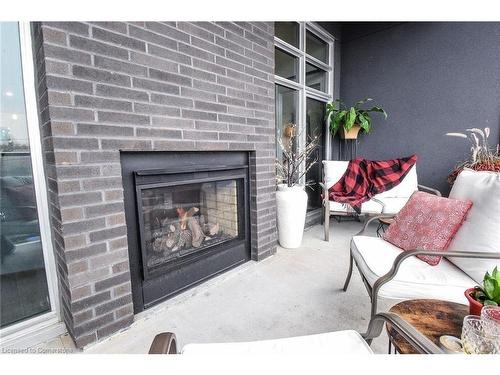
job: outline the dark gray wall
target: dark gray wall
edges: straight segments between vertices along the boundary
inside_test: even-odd
[[[435,187],[446,193],[450,190],[445,178],[458,161],[466,159],[470,145],[464,139],[445,137],[446,132],[461,131],[471,127],[491,127],[490,142],[492,146],[498,142],[500,122],[500,23],[405,23],[386,27],[376,27],[370,34],[365,32],[370,28],[363,28],[363,33],[358,33],[352,25],[342,29],[341,96],[348,104],[364,97],[372,97],[388,111],[390,117],[384,122],[380,116],[375,116],[373,133],[361,136],[357,155],[373,159],[391,158],[416,153],[420,157],[418,168],[420,183]]]

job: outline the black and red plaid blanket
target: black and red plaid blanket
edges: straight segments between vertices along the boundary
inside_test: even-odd
[[[404,178],[410,169],[417,162],[417,154],[412,156],[396,159],[389,160],[375,161],[359,158],[350,161],[345,173],[338,182],[329,189],[329,198],[333,201],[350,205],[357,213],[361,213],[361,205],[376,195],[397,186]]]

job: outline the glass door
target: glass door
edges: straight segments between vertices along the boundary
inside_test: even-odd
[[[295,126],[296,144],[291,147],[304,147],[307,142],[316,137],[318,138],[319,147],[311,156],[311,160],[317,160],[316,164],[304,175],[302,183],[310,183],[306,191],[308,195],[308,211],[317,211],[322,207],[320,183],[322,179],[322,160],[328,159],[330,144],[330,139],[325,118],[325,103],[333,99],[333,53],[334,39],[313,23],[293,22],[275,22],[275,83],[277,159],[281,161],[282,157],[279,145],[280,141],[286,142],[291,126]]]
[[[318,141],[318,147],[311,156],[311,160],[318,160],[306,173],[306,181],[310,182],[310,184],[306,190],[308,197],[308,210],[316,209],[322,207],[321,190],[320,182],[322,181],[322,160],[326,159],[325,147],[326,133],[326,126],[325,115],[326,103],[318,100],[307,97],[306,102],[306,136],[308,140],[313,139],[317,137]]]
[[[45,189],[37,120],[33,76],[25,77],[22,58],[24,52],[22,48],[19,24],[14,22],[0,22],[0,112],[1,116],[0,131],[0,274],[0,327],[5,335],[6,329],[54,310],[55,306],[53,282],[56,276],[47,274],[50,240],[50,231],[48,227],[48,210],[41,210],[42,205],[46,207],[47,202],[43,201]],[[26,92],[26,80],[32,84],[31,92]]]

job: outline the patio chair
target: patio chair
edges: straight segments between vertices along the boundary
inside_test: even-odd
[[[419,190],[423,190],[441,196],[438,190],[419,184],[415,164],[410,170],[401,183],[395,187],[380,194],[375,195],[372,199],[362,204],[361,209],[361,214],[366,216],[381,215],[388,217],[396,215],[405,204],[414,191]],[[346,171],[349,161],[337,161],[323,160],[323,205],[324,221],[323,219],[325,241],[329,241],[329,223],[331,215],[344,216],[349,216],[356,215],[355,211],[347,205],[329,200],[328,189],[336,183]]]
[[[473,204],[465,220],[446,251],[433,251],[421,250],[405,251],[378,237],[367,236],[365,233],[370,223],[380,216],[373,217],[367,220],[362,230],[352,238],[350,245],[350,266],[343,290],[347,290],[352,275],[353,265],[357,267],[371,299],[371,316],[376,314],[379,297],[397,300],[424,298],[437,299],[466,304],[465,290],[481,283],[485,272],[493,269],[496,265],[500,265],[500,173],[465,170],[457,177],[449,197],[464,200],[471,200]],[[443,257],[438,265],[431,266],[415,257],[417,255],[435,255]]]
[[[373,354],[369,344],[373,338],[377,337],[381,334],[384,324],[387,323],[420,353],[425,354],[438,354],[442,353],[441,349],[406,322],[396,315],[391,313],[380,313],[371,318],[367,332],[361,336],[357,331],[349,330],[271,340],[267,340],[248,342],[216,343],[206,343],[188,344],[184,346],[180,353],[190,355],[212,355],[216,356],[250,354],[254,355],[293,354],[306,355],[310,354],[339,355],[349,354],[354,355]],[[157,334],[150,348],[149,354],[178,354],[177,342],[175,334],[168,332]]]

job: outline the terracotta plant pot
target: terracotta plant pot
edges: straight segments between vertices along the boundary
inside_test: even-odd
[[[350,140],[353,139],[357,139],[359,131],[361,129],[359,124],[354,124],[352,128],[348,131],[347,132],[343,126],[340,127],[339,132],[341,139],[346,139]]]
[[[292,138],[292,137],[296,136],[296,126],[294,125],[287,125],[284,129],[283,133],[284,137],[288,138]]]
[[[466,290],[464,294],[467,299],[469,303],[469,311],[470,315],[476,315],[480,316],[481,315],[481,311],[483,307],[483,304],[475,300],[471,295],[474,292],[475,288],[471,288]]]

